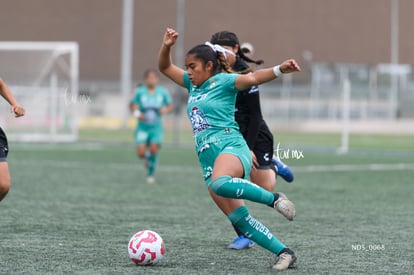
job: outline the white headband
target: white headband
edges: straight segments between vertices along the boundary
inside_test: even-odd
[[[234,56],[235,56],[235,53],[230,50],[227,49],[217,44],[213,44],[209,42],[205,42],[205,46],[206,45],[210,47],[217,53],[219,52],[223,54],[226,59],[227,59],[227,55],[226,54],[228,53]]]

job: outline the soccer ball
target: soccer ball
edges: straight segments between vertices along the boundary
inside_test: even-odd
[[[128,252],[131,259],[136,265],[149,266],[157,264],[163,257],[165,253],[164,241],[156,232],[149,230],[142,230],[133,235],[130,240],[128,246]]]

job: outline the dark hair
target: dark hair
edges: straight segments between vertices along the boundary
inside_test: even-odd
[[[216,74],[222,71],[224,71],[229,73],[233,72],[227,61],[225,57],[222,53],[216,53],[210,46],[203,44],[201,44],[194,47],[187,52],[187,56],[192,54],[193,55],[198,59],[202,61],[204,65],[208,62],[211,61],[213,64],[213,74]]]
[[[155,69],[151,68],[149,69],[148,69],[145,71],[143,77],[144,75],[144,79],[145,79],[152,73],[156,75],[158,78],[159,74],[158,71]]]
[[[257,65],[261,65],[265,62],[262,60],[254,60],[245,55],[245,53],[243,49],[241,49],[238,37],[235,33],[227,31],[222,31],[214,34],[211,38],[210,42],[213,44],[217,44],[223,46],[229,46],[233,48],[237,45],[239,45],[239,48],[237,54],[241,59],[249,63],[253,63]]]

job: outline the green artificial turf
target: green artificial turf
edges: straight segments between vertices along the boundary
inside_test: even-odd
[[[103,139],[99,138],[103,132],[81,133],[82,140],[75,144],[10,144],[9,164],[12,176],[12,190],[0,204],[0,274],[237,274],[271,274],[274,257],[256,244],[251,250],[233,251],[224,249],[236,235],[227,219],[212,202],[202,180],[196,156],[191,146],[179,146],[167,145],[162,148],[156,185],[146,184],[143,163],[135,157],[133,144],[128,142],[127,133],[106,132]],[[248,202],[250,213],[268,226],[276,236],[294,250],[298,256],[297,267],[284,272],[288,274],[409,274],[413,272],[414,238],[414,209],[412,197],[414,193],[414,143],[405,137],[399,137],[404,141],[395,148],[389,147],[396,137],[361,137],[353,141],[350,154],[338,156],[335,152],[337,136],[279,134],[283,147],[303,151],[303,158],[284,160],[296,171],[294,184],[286,184],[279,177],[277,190],[285,192],[296,205],[297,218],[291,223],[275,211],[267,207]],[[150,229],[159,233],[165,241],[166,255],[159,265],[152,267],[137,267],[128,259],[127,244],[130,236],[143,229]],[[381,164],[379,169],[371,164]]]

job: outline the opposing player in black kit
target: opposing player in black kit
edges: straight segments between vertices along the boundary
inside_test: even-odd
[[[9,191],[10,185],[10,177],[7,160],[8,150],[8,144],[6,135],[0,127],[0,201],[6,196]],[[4,81],[0,77],[0,94],[10,105],[10,111],[17,117],[23,116],[25,113],[25,109],[18,104],[13,95]]]
[[[290,168],[272,155],[274,151],[273,144],[273,136],[262,116],[260,104],[259,88],[257,86],[245,91],[239,92],[237,97],[235,114],[235,118],[239,125],[240,130],[251,151],[254,165],[250,175],[251,181],[272,192],[276,185],[276,176],[279,175],[288,182],[292,182],[294,177]],[[217,44],[234,52],[235,56],[227,55],[228,62],[232,67],[233,71],[244,74],[254,71],[246,62],[253,63],[260,66],[264,61],[260,60],[256,61],[246,56],[235,33],[223,31],[213,35],[210,42],[213,44]],[[233,249],[244,249],[249,248],[253,245],[252,241],[236,230],[238,237],[227,247]],[[294,217],[286,217],[291,221]],[[285,196],[284,194],[279,192],[279,195]]]

